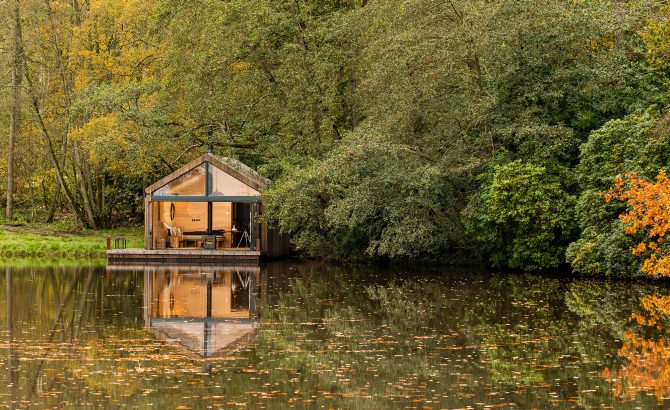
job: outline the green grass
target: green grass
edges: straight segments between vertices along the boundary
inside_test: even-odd
[[[143,246],[143,228],[124,228],[94,231],[90,230],[70,231],[64,231],[60,225],[57,229],[53,225],[43,224],[39,225],[32,224],[19,226],[0,225],[0,256],[6,257],[10,256],[27,257],[104,257],[106,248],[106,237],[126,236],[128,248],[137,248]]]

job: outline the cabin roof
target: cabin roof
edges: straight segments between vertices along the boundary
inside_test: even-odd
[[[206,153],[176,170],[144,189],[146,193],[150,194],[175,179],[206,162],[208,162],[213,165],[232,176],[236,179],[245,184],[258,191],[265,188],[269,185],[270,180],[262,176],[254,170],[238,160],[227,157],[214,155],[210,153]]]

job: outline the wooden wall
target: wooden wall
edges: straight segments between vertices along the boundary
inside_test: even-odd
[[[262,250],[265,250],[268,258],[276,258],[290,255],[290,246],[289,237],[286,235],[280,234],[278,229],[268,228],[266,224],[262,224]]]
[[[156,249],[158,240],[166,237],[165,229],[160,221],[159,216],[159,203],[154,201],[151,205],[151,213],[150,211],[151,224],[153,228],[152,243],[152,249]]]

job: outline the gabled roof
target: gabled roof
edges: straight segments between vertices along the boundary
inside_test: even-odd
[[[146,194],[150,194],[170,182],[182,175],[206,162],[208,162],[213,165],[232,176],[236,179],[245,184],[258,191],[265,188],[270,184],[270,180],[262,176],[254,170],[236,159],[206,153],[159,180],[145,189]]]
[[[145,322],[155,336],[179,348],[188,355],[197,358],[208,358],[233,352],[242,347],[256,337],[256,321],[247,319],[232,319],[186,318],[164,318],[147,318]]]

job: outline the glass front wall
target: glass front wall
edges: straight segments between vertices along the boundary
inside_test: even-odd
[[[153,192],[153,196],[245,196],[260,196],[260,193],[234,177],[213,165],[204,163],[196,168],[180,176]],[[207,169],[209,169],[209,188],[208,190]]]
[[[208,234],[208,202],[157,201],[152,204],[151,210],[154,241],[154,247],[159,249],[168,248],[187,248],[200,247],[201,235]],[[249,205],[226,202],[212,202],[211,234],[216,236],[217,248],[230,248],[239,246],[244,247],[249,247],[249,240],[242,240],[245,229],[249,234]],[[246,215],[246,224],[244,219]]]
[[[204,196],[206,192],[206,165],[203,164],[193,169],[182,175],[152,193],[155,196]]]
[[[216,248],[248,247],[253,249],[257,236],[257,229],[253,222],[252,207],[248,202],[259,200],[260,193],[226,172],[210,163],[206,162],[181,175],[152,192],[152,205],[151,221],[153,238],[151,246],[157,249],[170,248],[198,248],[204,245],[211,246],[211,237],[206,242],[201,235],[216,236]]]
[[[210,195],[215,196],[259,196],[260,193],[227,173],[212,165],[209,167],[211,178],[211,191]]]

